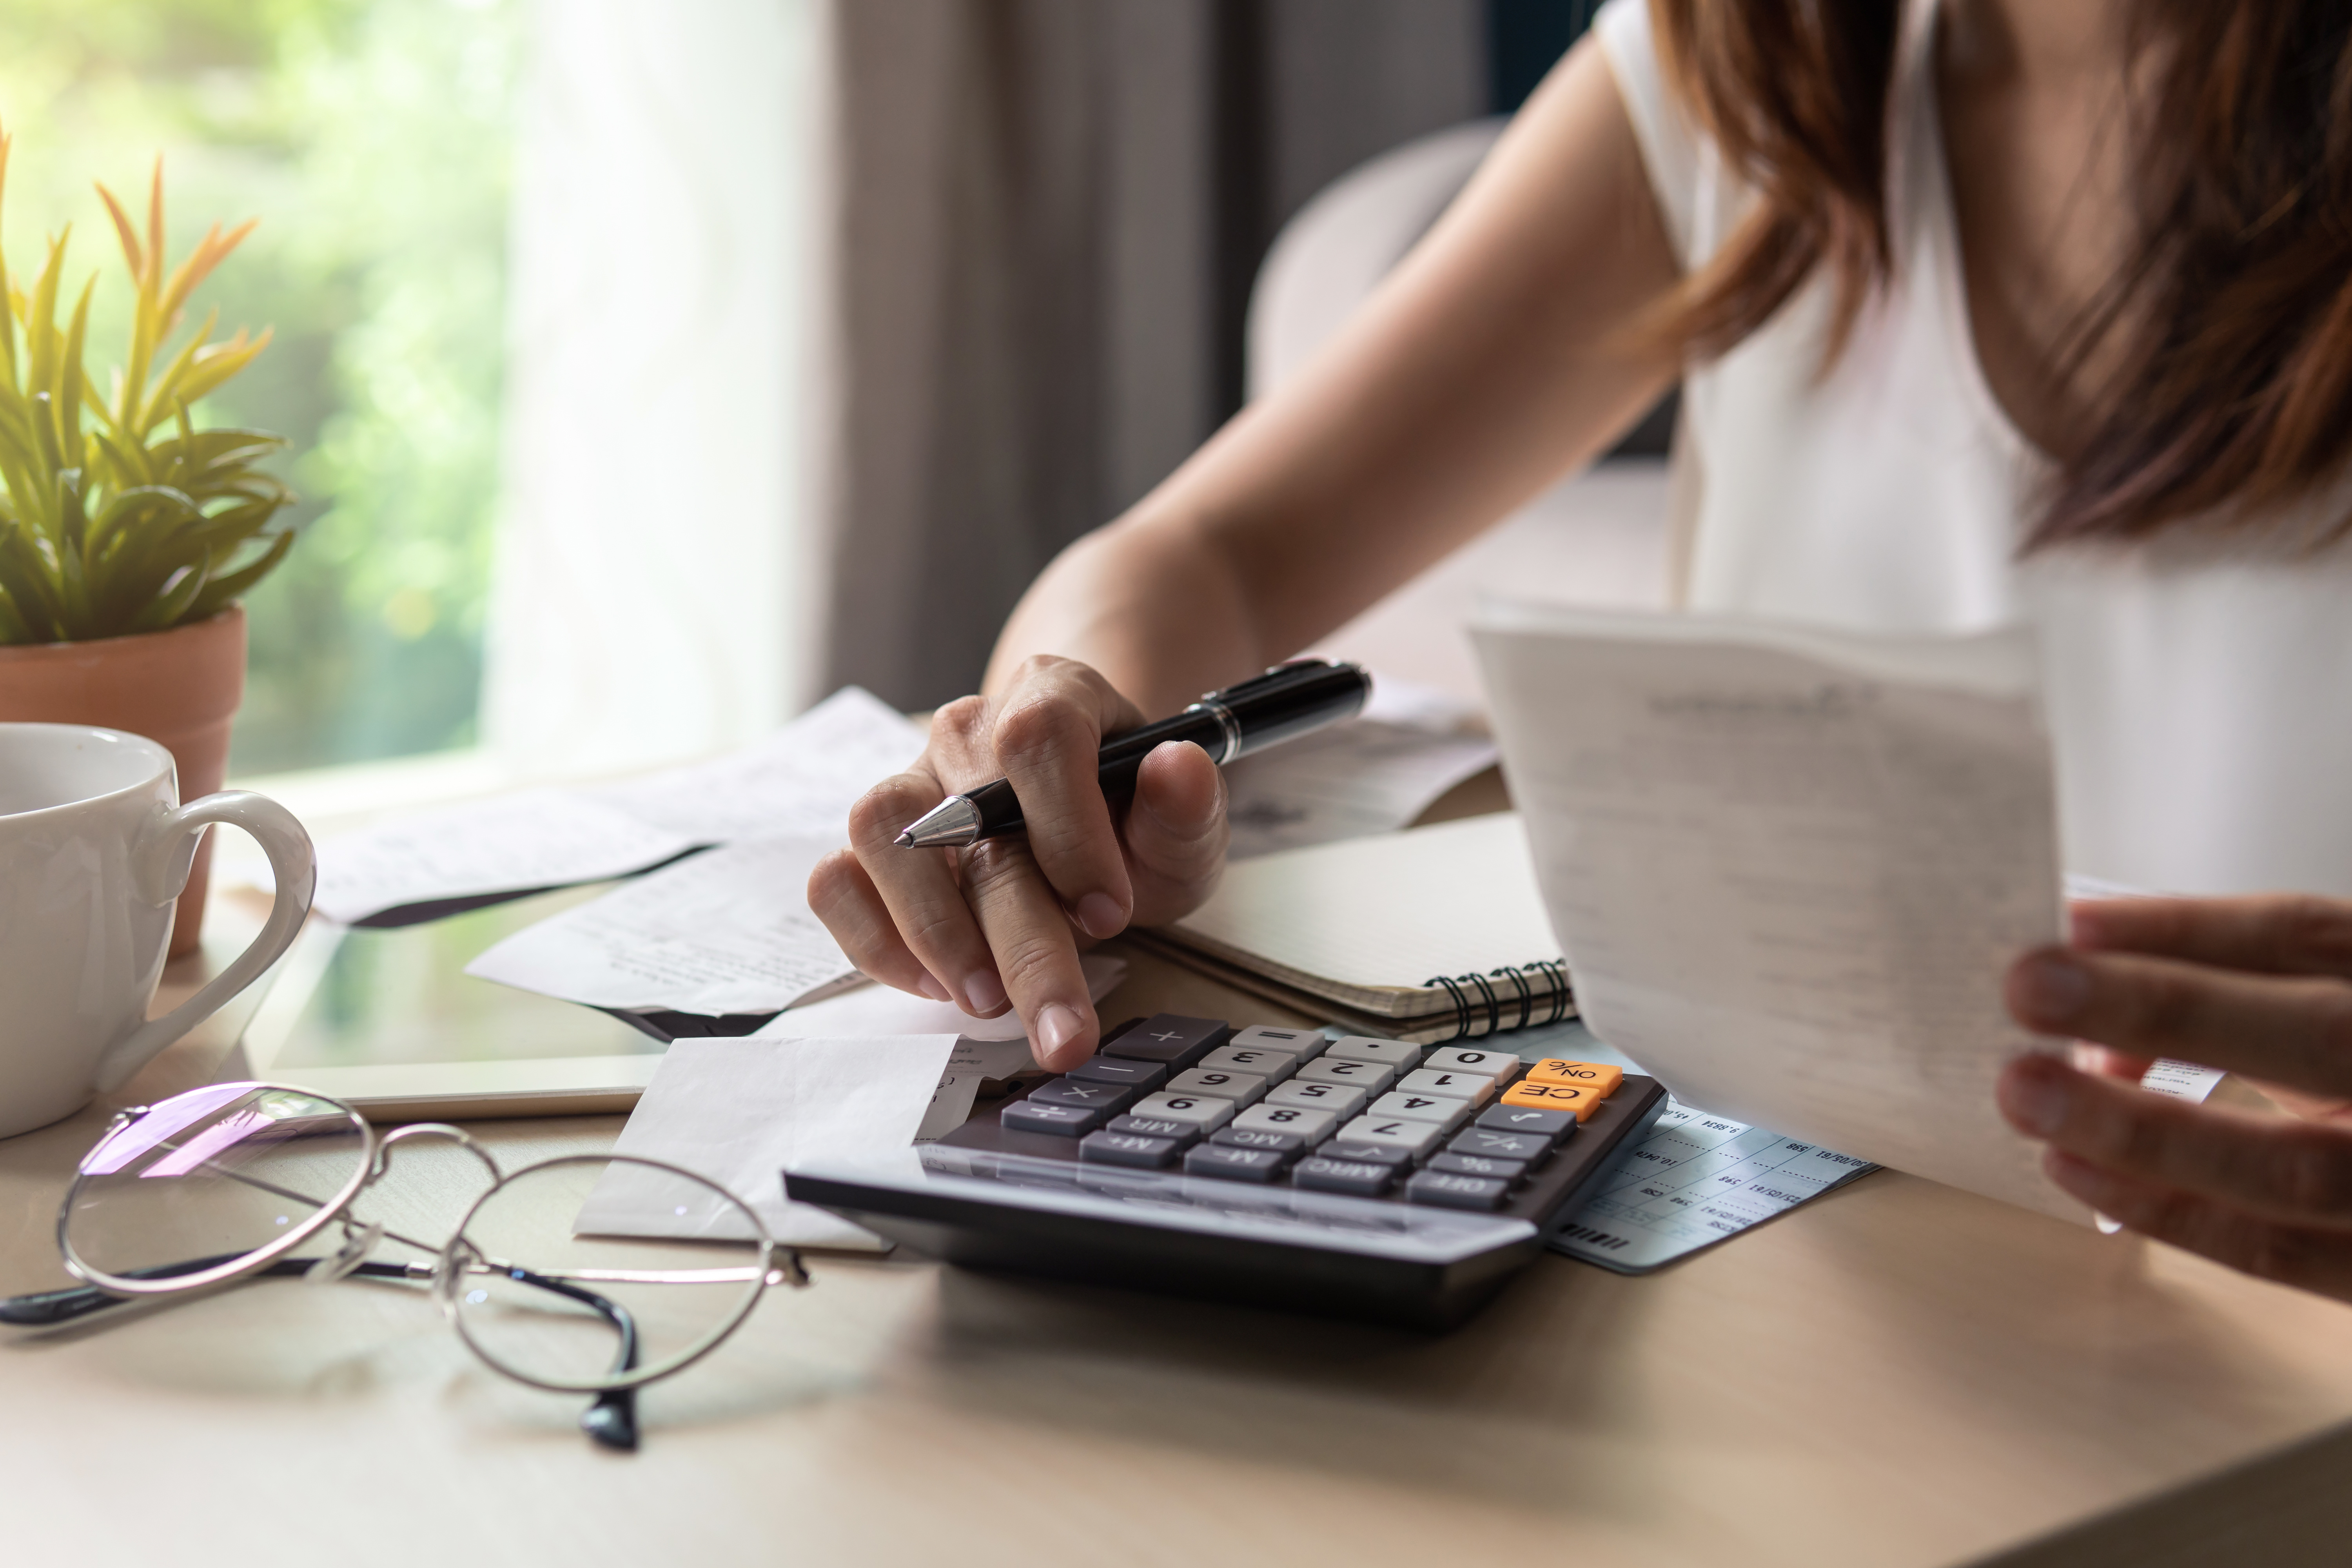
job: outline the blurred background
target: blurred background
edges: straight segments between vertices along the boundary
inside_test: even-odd
[[[68,279],[101,272],[89,359],[103,380],[129,295],[92,179],[138,206],[154,155],[163,155],[174,258],[214,221],[261,226],[197,297],[232,326],[273,327],[274,346],[198,416],[285,433],[305,538],[251,600],[252,669],[231,767],[241,778],[420,757],[488,759],[507,777],[638,767],[748,740],[845,679],[913,708],[967,690],[1012,596],[1060,545],[1136,499],[1242,402],[1249,288],[1275,235],[1315,193],[1371,155],[1435,130],[1513,110],[1591,19],[1586,0],[0,0],[0,117],[15,138],[0,237],[19,277],[37,267],[42,237],[71,224]]]

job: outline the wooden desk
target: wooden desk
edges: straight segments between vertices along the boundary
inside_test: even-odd
[[[2340,1563],[2352,1517],[2340,1480],[2352,1451],[2352,1311],[2128,1240],[2109,1240],[1895,1173],[1881,1173],[1661,1276],[1632,1280],[1547,1257],[1471,1325],[1443,1339],[957,1272],[918,1259],[814,1258],[813,1289],[776,1293],[716,1359],[646,1395],[646,1447],[634,1458],[594,1451],[572,1427],[581,1403],[516,1389],[473,1363],[423,1296],[396,1288],[271,1282],[120,1322],[0,1342],[0,1562],[25,1563],[1558,1563],[1758,1568],[1959,1563],[2074,1529],[2002,1561],[2016,1563]],[[51,1226],[68,1173],[103,1120],[100,1110],[0,1144],[0,1291],[59,1283]],[[1108,1010],[1265,1017],[1266,1010],[1140,953]],[[479,1126],[504,1152],[604,1146],[620,1125],[613,1117]],[[147,1100],[205,1079],[235,1031],[228,1019],[163,1057],[128,1091]],[[455,1152],[423,1147],[402,1180],[461,1180]],[[215,921],[211,962],[241,944],[248,923]]]

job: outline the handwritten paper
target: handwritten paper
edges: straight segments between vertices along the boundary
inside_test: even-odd
[[[1493,764],[1497,750],[1472,710],[1440,692],[1376,677],[1372,697],[1360,717],[1244,758],[1226,766],[1232,859],[1244,859],[1285,849],[1393,831],[1408,826],[1443,794]]]
[[[824,834],[843,843],[849,806],[873,783],[910,764],[923,740],[903,717],[862,689],[845,687],[763,741],[731,756],[624,782],[579,789],[538,789],[403,817],[320,842],[317,906],[327,917],[348,923],[397,924],[434,918],[492,899],[637,874],[693,848],[754,837]]]
[[[2090,1215],[2042,1176],[2038,1147],[2006,1126],[1993,1102],[1994,1078],[2018,1051],[2064,1047],[2018,1030],[2002,1008],[2002,976],[2016,954],[2059,939],[2062,911],[2051,751],[2039,710],[2034,647],[2024,631],[1947,639],[1874,637],[1694,616],[1643,617],[1490,605],[1475,634],[1547,905],[1592,1032],[1654,1073],[1680,1100],[1748,1124],[2079,1222]]]
[[[854,975],[854,966],[807,904],[805,884],[816,861],[838,844],[833,837],[761,838],[704,852],[527,928],[488,949],[465,968],[469,975],[588,1005],[627,1010],[666,1010],[701,1015],[773,1013]]]
[[[956,1045],[953,1034],[929,1035],[790,1039],[682,1039],[672,1044],[615,1143],[614,1152],[673,1163],[719,1184],[751,1207],[775,1240],[803,1246],[882,1251],[888,1245],[865,1229],[814,1206],[784,1201],[781,1173],[789,1163],[855,1160],[910,1144]],[[615,1165],[599,1180],[573,1224],[576,1235],[750,1239],[748,1229],[702,1189],[651,1171]]]

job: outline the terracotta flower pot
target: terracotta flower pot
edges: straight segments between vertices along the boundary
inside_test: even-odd
[[[138,733],[163,744],[175,759],[182,803],[218,791],[224,783],[231,721],[241,701],[246,665],[246,624],[242,606],[234,606],[205,621],[161,632],[71,643],[0,647],[0,721],[79,723]],[[169,953],[177,957],[199,945],[212,842],[207,833],[178,904]]]

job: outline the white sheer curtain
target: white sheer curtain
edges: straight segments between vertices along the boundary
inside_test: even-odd
[[[721,749],[765,731],[811,699],[812,457],[805,438],[815,356],[811,328],[824,132],[821,0],[538,0],[519,132],[509,277],[504,495],[492,594],[482,727],[487,759],[514,780],[611,772]]]

